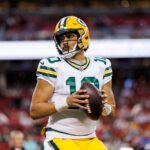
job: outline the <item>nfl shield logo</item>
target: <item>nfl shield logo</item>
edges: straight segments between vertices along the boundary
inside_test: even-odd
[[[79,69],[81,71],[85,70],[84,69],[83,66],[80,66]]]

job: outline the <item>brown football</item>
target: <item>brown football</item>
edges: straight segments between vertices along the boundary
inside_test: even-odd
[[[89,105],[87,105],[88,109],[89,110],[85,110],[86,114],[93,120],[95,120],[99,119],[100,116],[102,112],[102,103],[100,94],[98,90],[95,86],[88,82],[84,82],[81,86],[80,90],[81,89],[85,89],[86,90],[88,95],[90,96],[88,100],[89,100]]]

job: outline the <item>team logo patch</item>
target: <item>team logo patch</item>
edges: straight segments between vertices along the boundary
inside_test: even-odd
[[[40,62],[41,65],[44,65],[44,62]]]
[[[83,66],[80,66],[79,69],[81,71],[85,70],[84,69]]]
[[[82,26],[86,26],[85,22],[82,20],[78,18],[77,20],[79,24],[84,25]]]

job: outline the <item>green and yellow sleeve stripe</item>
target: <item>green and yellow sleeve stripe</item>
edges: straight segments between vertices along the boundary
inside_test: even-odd
[[[110,66],[111,67],[107,67],[105,70],[104,75],[103,73],[103,78],[110,76],[112,76],[112,67]]]
[[[57,72],[52,68],[51,68],[44,66],[40,66],[37,70],[37,75],[41,75],[40,74],[48,77],[57,78]]]

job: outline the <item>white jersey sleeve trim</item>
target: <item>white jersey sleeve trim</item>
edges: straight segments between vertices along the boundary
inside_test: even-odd
[[[105,81],[104,83],[103,81],[103,85],[104,85],[113,79],[111,78],[113,77],[109,78],[106,80]]]
[[[38,76],[37,79],[41,79],[46,81],[51,85],[54,87],[55,87],[54,83],[53,83],[45,78],[41,76]]]

